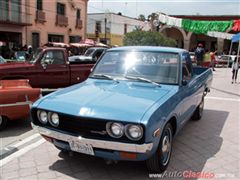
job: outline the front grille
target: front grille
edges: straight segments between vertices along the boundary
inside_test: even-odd
[[[31,110],[31,112],[32,120],[33,124],[43,127],[51,128],[51,129],[64,131],[70,134],[77,136],[81,136],[85,138],[97,139],[102,140],[115,141],[129,143],[143,144],[144,142],[144,138],[143,138],[137,141],[133,141],[127,138],[125,135],[119,139],[113,138],[106,133],[106,123],[110,121],[110,120],[97,119],[74,116],[60,113],[58,113],[60,119],[60,123],[58,127],[54,128],[49,122],[45,125],[43,125],[38,119],[37,114],[37,110],[36,108]],[[116,122],[114,120],[110,122]],[[143,126],[143,130],[144,132],[144,128]],[[144,137],[144,133],[143,136]]]

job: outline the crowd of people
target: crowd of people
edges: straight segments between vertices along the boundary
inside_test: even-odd
[[[195,58],[197,62],[197,65],[200,66],[206,66],[211,67],[213,71],[215,71],[216,59],[216,55],[217,51],[214,49],[213,48],[210,52],[207,48],[206,50],[204,49],[202,44],[200,42],[194,52],[195,54]]]
[[[214,50],[214,49],[210,51],[207,49],[206,50],[204,49],[202,44],[200,42],[197,46],[197,47],[194,52],[195,53],[195,57],[198,66],[206,66],[212,68],[213,71],[217,71],[215,69],[216,61],[217,59],[216,58],[217,50]],[[238,69],[239,69],[240,57],[236,56],[232,64],[232,68],[231,66],[232,72],[232,83],[237,83]],[[234,56],[236,54],[234,50],[233,53]]]
[[[33,54],[33,50],[31,45],[17,46],[14,44],[12,48],[6,45],[2,46],[1,46],[0,50],[0,54],[3,58],[8,59],[17,59],[17,53],[20,52],[24,52],[24,60],[30,60]]]

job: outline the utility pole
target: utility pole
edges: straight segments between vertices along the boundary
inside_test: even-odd
[[[105,26],[105,44],[107,44],[107,18],[105,16],[104,20]]]

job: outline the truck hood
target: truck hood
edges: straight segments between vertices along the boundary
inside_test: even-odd
[[[37,106],[38,108],[78,116],[97,118],[121,121],[131,122],[135,122],[139,123],[141,119],[147,110],[163,97],[168,95],[171,90],[170,86],[163,86],[159,87],[155,85],[148,83],[133,82],[125,81],[121,81],[117,82],[109,80],[104,80],[88,79],[88,80],[80,84],[69,87],[49,95],[38,102]]]

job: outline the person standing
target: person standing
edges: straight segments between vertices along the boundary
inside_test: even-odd
[[[206,49],[203,57],[203,61],[202,66],[205,67],[209,67],[211,61],[210,54],[210,53],[208,49]]]
[[[204,54],[205,52],[202,44],[200,43],[199,43],[195,51],[195,57],[197,61],[197,65],[202,66],[203,62]]]
[[[240,58],[237,59],[237,56],[232,64],[232,85],[234,81],[236,84],[238,72],[239,66],[239,60]]]
[[[215,55],[217,51],[211,51],[210,54],[210,58],[211,60],[210,65],[213,71],[215,71],[215,70],[214,66],[215,68],[216,56]]]

